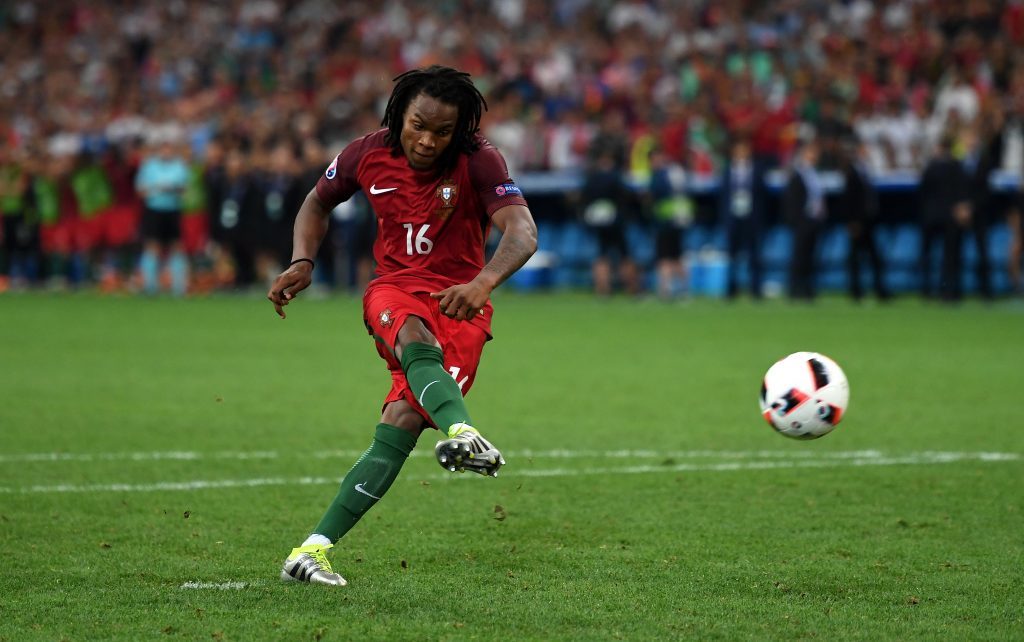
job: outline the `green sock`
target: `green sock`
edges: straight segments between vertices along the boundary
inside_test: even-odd
[[[421,343],[411,343],[403,348],[401,363],[412,392],[435,424],[444,434],[452,424],[463,422],[472,425],[460,388],[451,375],[444,369],[442,352],[439,348]]]
[[[358,459],[342,482],[339,492],[313,532],[323,535],[335,542],[345,535],[372,506],[387,492],[416,444],[416,438],[410,433],[393,426],[381,423],[377,425],[374,440],[369,449]]]

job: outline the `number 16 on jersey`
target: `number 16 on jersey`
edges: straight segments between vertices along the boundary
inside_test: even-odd
[[[407,253],[410,257],[415,254],[424,255],[430,253],[433,248],[433,241],[426,237],[426,232],[430,228],[430,224],[423,224],[417,232],[415,229],[415,224],[409,223],[403,223],[403,227],[406,229]]]

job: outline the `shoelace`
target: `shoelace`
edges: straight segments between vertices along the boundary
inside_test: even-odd
[[[332,568],[323,550],[317,550],[307,554],[321,567],[319,568],[329,573],[333,573]]]

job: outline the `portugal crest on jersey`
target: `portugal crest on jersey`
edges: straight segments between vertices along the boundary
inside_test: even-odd
[[[393,312],[388,308],[381,312],[379,316],[379,324],[383,327],[389,327],[393,324],[394,320]]]
[[[435,192],[436,197],[441,199],[442,203],[440,207],[436,212],[440,218],[444,219],[448,217],[454,209],[458,192],[458,188],[454,181],[450,179],[445,179],[438,187]]]

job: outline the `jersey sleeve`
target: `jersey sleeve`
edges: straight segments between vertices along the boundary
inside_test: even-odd
[[[315,188],[319,198],[328,209],[332,209],[341,203],[348,200],[360,187],[357,177],[357,170],[364,154],[374,148],[379,147],[382,139],[380,132],[359,138],[347,145],[339,155],[332,161],[318,181]]]
[[[469,174],[472,185],[485,207],[488,217],[496,211],[508,205],[528,205],[520,189],[509,176],[506,162],[498,150],[491,143],[484,142],[478,151],[469,158]]]

